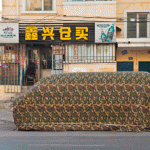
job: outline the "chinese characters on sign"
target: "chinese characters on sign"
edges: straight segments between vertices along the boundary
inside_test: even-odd
[[[25,35],[25,40],[38,40],[38,28],[35,26],[28,26],[27,28],[26,26]]]
[[[54,27],[51,28],[51,30],[49,30],[49,27],[46,27],[46,30],[43,26],[43,32],[46,34],[42,34],[43,38],[42,40],[45,40],[48,35],[51,39],[52,40],[54,40],[54,36],[53,38],[54,34],[53,33]]]
[[[63,40],[71,40],[71,39],[70,35],[71,31],[70,27],[61,27],[59,33],[60,31],[60,39]],[[63,39],[63,34],[68,34],[64,36],[66,37],[64,38]],[[64,28],[65,30],[65,31],[63,30]],[[67,30],[68,31],[66,31],[66,30]]]
[[[83,39],[88,40],[86,36],[88,36],[88,34],[85,34],[84,31],[85,29],[85,32],[88,32],[88,27],[76,27],[76,36],[80,36],[75,39],[78,40],[82,38],[85,38]]]
[[[38,40],[38,28],[35,26],[28,26],[27,28],[26,26],[25,33],[25,40]],[[77,40],[81,39],[88,40],[88,27],[76,27],[76,40]],[[60,35],[60,40],[71,40],[71,28],[69,27],[61,27],[59,31]],[[43,39],[41,40],[46,40],[46,37],[50,37],[51,40],[55,40],[54,39],[55,34],[53,33],[54,31],[54,27],[50,27],[52,28],[50,30],[49,27],[42,27],[43,29],[43,33],[42,35]]]

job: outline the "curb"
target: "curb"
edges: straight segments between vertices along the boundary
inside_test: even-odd
[[[7,120],[0,120],[0,125],[15,125],[15,123],[11,121]]]

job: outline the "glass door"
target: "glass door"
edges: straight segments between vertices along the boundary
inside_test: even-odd
[[[34,63],[36,67],[36,80],[37,82],[40,78],[40,68],[39,61],[40,63],[39,58],[39,47],[35,47],[31,46],[33,47],[27,47],[27,54],[28,52],[27,56],[28,54],[27,65],[27,69],[30,63]]]
[[[50,46],[43,46],[41,47],[40,48],[40,56],[41,62],[40,63],[41,67],[40,65],[41,69],[41,77],[42,77],[46,76],[51,75],[52,65],[52,47]]]

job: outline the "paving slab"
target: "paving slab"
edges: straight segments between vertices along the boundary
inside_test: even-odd
[[[13,113],[13,111],[8,109],[0,109],[0,120],[4,120],[14,122]]]

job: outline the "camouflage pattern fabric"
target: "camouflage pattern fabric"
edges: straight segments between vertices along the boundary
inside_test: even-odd
[[[150,73],[142,72],[107,72],[103,73],[99,72],[87,72],[85,73],[71,73],[55,75],[51,75],[41,79],[38,83],[35,84],[31,91],[20,97],[16,99],[14,103],[13,114],[15,123],[19,130],[28,130],[51,131],[79,130],[94,131],[150,131]]]

